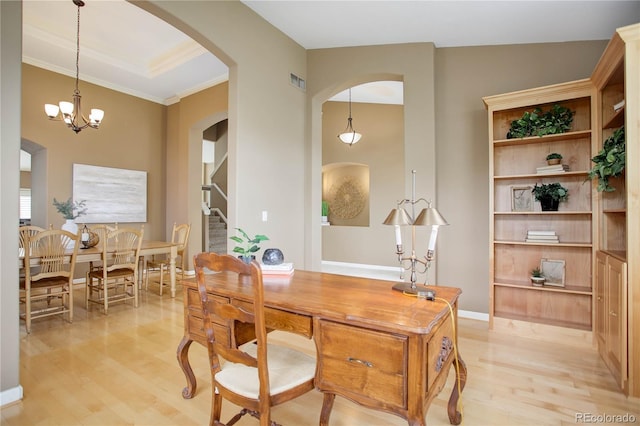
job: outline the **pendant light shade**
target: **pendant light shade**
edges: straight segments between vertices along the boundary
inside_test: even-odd
[[[338,136],[341,141],[346,144],[352,145],[356,143],[361,139],[362,135],[354,130],[352,122],[351,109],[351,88],[349,88],[349,113],[347,126],[345,130],[340,134]]]

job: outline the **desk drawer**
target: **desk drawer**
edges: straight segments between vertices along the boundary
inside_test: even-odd
[[[281,310],[266,307],[264,308],[265,316],[265,324],[268,329],[272,329],[297,333],[309,338],[312,337],[312,317]],[[252,312],[253,310],[252,303],[235,299],[230,302],[234,305],[241,307],[248,311]]]
[[[434,335],[427,344],[427,357],[428,361],[427,376],[427,390],[430,392],[434,381],[441,373],[446,373],[449,367],[445,368],[451,360],[454,355],[453,345],[455,341],[453,333],[453,327],[451,321],[451,316],[448,314],[435,331]]]
[[[186,307],[189,309],[193,309],[200,313],[202,309],[201,306],[200,296],[198,290],[191,288],[186,288]],[[211,303],[215,302],[219,303],[226,304],[230,302],[229,298],[216,295],[208,293],[208,302]]]
[[[323,356],[318,358],[318,366],[316,384],[319,389],[340,394],[371,406],[393,406],[407,409],[407,390],[406,379],[408,345],[407,337],[355,327],[329,321],[319,320],[316,338],[319,352]]]
[[[202,317],[198,317],[193,315],[189,315],[187,323],[187,331],[192,338],[194,340],[204,344],[206,343],[206,336],[204,330],[204,326]],[[229,328],[225,326],[212,321],[215,338],[220,342],[229,347],[231,343],[230,332]]]

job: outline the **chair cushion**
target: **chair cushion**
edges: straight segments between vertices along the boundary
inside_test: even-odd
[[[316,359],[298,351],[283,346],[267,344],[270,393],[274,395],[295,387],[315,377]],[[258,369],[241,364],[229,362],[225,362],[222,366],[222,370],[215,375],[216,381],[222,386],[238,394],[249,398],[258,399],[259,391]],[[251,342],[241,346],[242,350],[257,358],[257,345]]]

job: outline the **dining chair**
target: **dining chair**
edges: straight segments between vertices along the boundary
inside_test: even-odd
[[[313,389],[316,366],[315,358],[291,348],[267,343],[262,274],[259,264],[255,261],[248,265],[232,255],[219,255],[215,253],[200,253],[194,257],[194,264],[203,317],[212,382],[212,403],[210,419],[210,425],[224,425],[220,421],[223,398],[243,409],[226,423],[233,426],[244,414],[249,414],[259,419],[261,426],[276,424],[271,420],[271,407],[291,400]],[[246,308],[229,303],[225,304],[209,301],[206,284],[206,275],[210,271],[219,272],[228,271],[251,290],[253,308]],[[256,339],[236,348],[227,346],[226,342],[217,340],[213,329],[212,316],[228,323],[241,322],[254,325]]]
[[[86,309],[89,310],[90,303],[103,305],[104,314],[108,314],[109,303],[122,302],[133,299],[134,308],[138,306],[138,289],[137,280],[140,249],[144,230],[144,225],[140,230],[125,227],[111,230],[107,232],[101,246],[101,265],[95,266],[86,273]]]
[[[179,264],[176,258],[176,272],[179,268],[180,274],[180,279],[184,279],[185,264],[186,260],[184,255],[189,239],[191,224],[182,224],[178,225],[174,223],[173,228],[171,242],[178,245],[177,250],[177,255],[180,259]],[[159,294],[162,295],[164,283],[164,276],[169,270],[170,259],[166,256],[162,257],[157,257],[156,255],[152,255],[151,259],[147,260],[145,266],[145,290],[148,290],[150,272],[159,271]]]
[[[24,267],[25,275],[20,280],[20,302],[25,305],[24,312],[20,316],[25,319],[26,331],[30,334],[32,320],[48,316],[68,314],[68,322],[73,322],[73,284],[74,272],[80,236],[63,230],[52,230],[43,230],[32,235],[26,234],[24,241],[24,266],[37,265],[37,270],[30,267]],[[58,299],[60,303],[51,303]]]
[[[38,226],[32,225],[25,225],[19,227],[19,247],[20,251],[24,250],[27,243],[27,239],[34,236],[38,233],[45,230],[45,229]],[[20,269],[19,273],[19,277],[22,279],[25,275],[24,268],[24,264]],[[37,271],[37,267],[32,269],[33,271]]]

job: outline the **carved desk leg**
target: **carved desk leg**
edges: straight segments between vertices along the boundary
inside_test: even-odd
[[[329,419],[335,398],[335,394],[331,393],[324,393],[323,405],[321,410],[320,423],[319,421],[320,426],[328,426]]]
[[[193,341],[186,336],[184,336],[177,349],[177,360],[186,377],[187,382],[187,386],[183,389],[182,394],[183,398],[188,399],[192,398],[195,394],[196,388],[196,379],[188,359],[188,351],[190,346]]]
[[[463,360],[459,356],[453,360],[454,368],[454,374],[459,371],[459,380],[456,378],[448,404],[448,416],[451,424],[458,425],[461,423],[462,418],[461,414],[458,410],[458,401],[465,386],[467,377],[467,369]],[[457,388],[459,383],[460,389]]]

